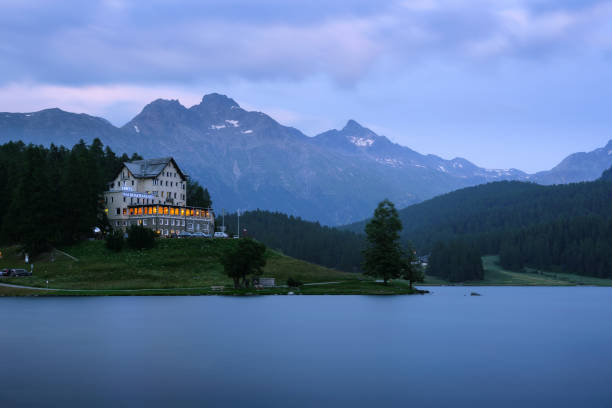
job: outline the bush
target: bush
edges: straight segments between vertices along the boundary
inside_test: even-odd
[[[119,252],[123,249],[125,241],[124,240],[124,234],[122,230],[114,230],[108,234],[105,240],[105,244],[107,249],[117,252]]]
[[[154,231],[150,229],[140,226],[132,225],[134,226],[129,227],[127,231],[128,236],[127,239],[127,244],[129,248],[134,249],[149,249],[155,247],[155,239],[156,235]]]
[[[303,283],[297,279],[292,277],[289,277],[287,281],[287,285],[290,287],[299,287],[303,285]]]

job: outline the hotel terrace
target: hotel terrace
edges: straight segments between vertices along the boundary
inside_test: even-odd
[[[109,183],[109,189],[105,193],[106,212],[112,228],[125,230],[129,225],[141,225],[156,231],[159,235],[168,236],[180,233],[184,231],[195,233],[200,232],[210,237],[214,231],[214,214],[211,208],[199,208],[186,205],[186,191],[187,177],[180,169],[172,157],[156,159],[142,160],[124,163],[123,167],[113,181]]]

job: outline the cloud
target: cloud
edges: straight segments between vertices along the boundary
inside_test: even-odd
[[[98,116],[116,118],[114,125],[122,125],[143,108],[143,106],[158,98],[177,99],[185,106],[191,106],[198,103],[202,97],[202,92],[190,90],[181,87],[163,86],[143,86],[123,84],[84,86],[71,86],[28,83],[11,83],[0,86],[0,111],[21,112],[32,112],[48,108],[59,107],[64,110],[77,113],[85,113]],[[118,112],[123,112],[119,117]]]
[[[130,0],[107,0],[96,2],[61,1],[50,7],[44,2],[31,0],[0,5],[0,53],[3,63],[0,69],[0,81],[71,84],[138,83],[191,83],[206,80],[228,81],[237,78],[251,80],[302,80],[315,76],[325,75],[344,87],[357,84],[371,72],[381,68],[402,72],[429,60],[458,64],[493,62],[500,58],[533,59],[556,55],[569,56],[584,52],[607,54],[612,50],[611,31],[612,1],[595,2],[498,0],[494,2],[482,0],[414,0],[378,2],[341,2],[334,4],[317,0],[290,2],[263,0],[255,7],[252,2],[242,1],[213,2],[183,1],[169,3],[152,0],[147,7]]]

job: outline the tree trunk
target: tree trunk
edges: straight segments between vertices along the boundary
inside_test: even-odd
[[[238,277],[235,277],[233,278],[234,284],[235,289],[239,289],[240,287],[240,282]]]

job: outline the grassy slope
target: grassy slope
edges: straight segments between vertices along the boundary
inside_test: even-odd
[[[558,273],[528,269],[524,272],[516,272],[503,269],[499,264],[499,257],[494,255],[489,255],[482,258],[485,271],[485,279],[481,281],[470,281],[463,284],[476,286],[485,285],[504,285],[527,286],[557,286],[580,285],[612,286],[612,280],[595,278],[572,274]],[[432,285],[449,284],[449,283],[434,277],[427,276],[425,285]]]
[[[0,288],[0,295],[22,294],[75,295],[102,294],[198,294],[219,293],[211,291],[211,286],[224,285],[227,289],[224,293],[250,293],[249,290],[233,291],[231,280],[223,273],[223,269],[216,256],[229,246],[237,244],[232,240],[189,239],[185,240],[159,240],[156,249],[140,251],[125,250],[118,253],[108,251],[100,241],[83,242],[62,250],[79,259],[76,261],[57,252],[53,263],[48,253],[34,260],[35,268],[33,277],[2,278],[1,282],[28,286],[45,287],[48,279],[49,288],[79,290],[84,291],[34,292],[10,288]],[[341,282],[336,284],[307,286],[292,291],[306,294],[336,294],[359,293],[385,294],[410,293],[404,285],[392,285],[385,287],[357,274],[338,271],[291,258],[272,251],[267,252],[268,259],[263,276],[276,278],[277,284],[282,285],[291,276],[305,283],[328,282]],[[0,261],[0,268],[26,268],[15,247],[2,249],[5,258]],[[288,293],[289,288],[276,288],[257,293]]]

